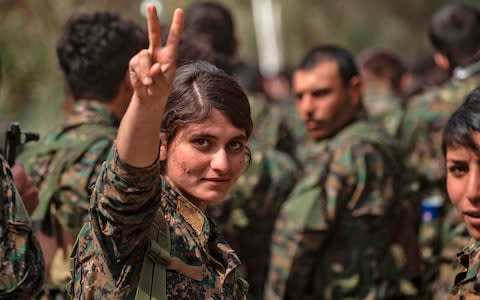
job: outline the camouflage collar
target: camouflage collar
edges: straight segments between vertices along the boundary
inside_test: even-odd
[[[208,220],[205,214],[197,207],[188,200],[173,184],[169,178],[165,175],[165,189],[168,193],[167,199],[170,205],[176,208],[176,210],[181,217],[190,225],[196,235],[201,238],[205,238],[205,240],[208,240],[209,234],[210,229]]]
[[[75,102],[72,112],[68,115],[66,125],[69,127],[75,127],[86,123],[90,124],[94,124],[111,125],[117,127],[120,121],[108,111],[105,104],[99,102],[86,100],[79,100]]]

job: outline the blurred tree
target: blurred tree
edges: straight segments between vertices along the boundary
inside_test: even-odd
[[[113,9],[140,22],[145,22],[139,11],[141,0],[0,0],[0,87],[0,130],[6,127],[6,123],[16,119],[22,121],[25,128],[34,129],[43,133],[55,126],[61,119],[64,96],[64,88],[55,55],[55,43],[62,24],[73,12],[101,9]],[[348,48],[357,53],[367,47],[378,46],[394,49],[408,57],[431,52],[426,33],[429,17],[439,6],[452,1],[444,0],[413,0],[395,1],[373,0],[368,1],[348,0],[299,0],[295,1],[283,0],[274,0],[282,6],[282,27],[286,65],[294,65],[302,55],[306,48],[319,43],[336,43]],[[257,61],[254,29],[250,1],[217,0],[232,10],[236,23],[236,30],[239,40],[239,56],[252,62]],[[163,0],[164,8],[161,15],[162,23],[169,23],[171,14],[175,7],[186,7],[195,0],[183,0],[169,1]],[[465,0],[474,5],[480,5],[477,0]]]

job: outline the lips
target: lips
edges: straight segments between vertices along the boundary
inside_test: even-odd
[[[465,222],[466,222],[471,225],[476,227],[480,227],[480,210],[479,212],[475,211],[476,212],[465,212],[463,213]]]

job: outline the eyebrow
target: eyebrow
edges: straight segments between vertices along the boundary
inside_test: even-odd
[[[207,132],[199,131],[201,132],[193,133],[191,136],[194,138],[216,138],[215,136]],[[230,140],[238,140],[247,141],[247,138],[245,134],[241,134],[231,138]]]

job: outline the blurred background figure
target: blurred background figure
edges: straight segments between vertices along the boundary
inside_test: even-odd
[[[416,95],[426,92],[427,90],[441,85],[449,79],[449,75],[448,71],[443,69],[435,63],[434,54],[430,54],[428,55],[423,55],[417,58],[412,59],[409,64],[409,80],[407,81],[406,96],[404,99],[404,107],[408,106],[408,100],[412,99]]]
[[[398,54],[391,50],[376,48],[372,48],[366,50],[357,57],[363,84],[363,96],[362,100],[369,119],[377,123],[387,131],[390,135],[396,136],[400,122],[403,115],[403,108],[406,86],[410,76],[405,64]]]
[[[124,19],[110,10],[90,13],[78,13],[71,16],[65,24],[57,43],[57,55],[66,85],[66,122],[43,138],[39,143],[26,148],[19,158],[24,164],[27,172],[33,179],[40,192],[40,204],[32,216],[32,221],[36,224],[35,233],[42,247],[45,259],[46,284],[42,298],[47,299],[66,299],[65,284],[70,276],[70,253],[77,234],[81,228],[88,214],[90,188],[96,181],[101,164],[106,159],[116,135],[117,127],[127,108],[133,92],[127,73],[130,58],[142,49],[147,48],[147,37],[143,29],[132,21]]]

